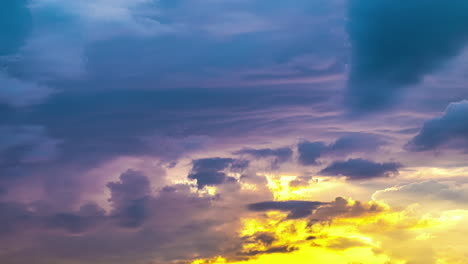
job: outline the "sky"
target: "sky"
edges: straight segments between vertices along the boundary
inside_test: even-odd
[[[0,264],[318,264],[468,264],[468,161],[468,1],[462,0],[127,0],[5,0],[0,3]]]

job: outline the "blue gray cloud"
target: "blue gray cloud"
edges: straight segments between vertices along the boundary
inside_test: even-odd
[[[377,151],[382,146],[388,143],[381,137],[377,135],[366,133],[349,133],[339,138],[334,142],[328,144],[324,142],[311,142],[304,140],[298,144],[299,163],[303,165],[318,165],[318,160],[322,157],[327,157],[346,156],[355,153],[372,153]]]
[[[261,149],[245,148],[235,152],[232,154],[239,155],[247,155],[252,157],[256,159],[271,159],[271,168],[276,169],[283,163],[290,161],[293,155],[293,150],[288,147],[283,147],[279,148],[267,148]]]
[[[249,210],[258,212],[271,211],[280,211],[289,212],[288,219],[297,219],[304,218],[312,214],[312,211],[316,209],[321,206],[325,205],[327,204],[322,202],[306,201],[270,201],[268,202],[263,202],[251,204],[248,206]]]
[[[468,123],[467,119],[468,113],[468,101],[465,100],[457,103],[451,103],[447,108],[442,116],[430,120],[425,123],[419,133],[406,145],[406,149],[413,151],[422,151],[435,150],[441,148],[448,148],[457,149],[465,151],[468,149]]]
[[[241,160],[229,158],[205,158],[192,161],[193,166],[188,178],[197,181],[198,188],[202,188],[206,186],[211,186],[220,185],[226,182],[231,181],[237,181],[227,175],[227,170],[235,172],[241,172],[246,169],[249,165],[249,160]]]
[[[324,175],[335,176],[344,176],[351,180],[359,180],[376,178],[383,177],[388,177],[392,175],[398,174],[399,170],[402,166],[400,163],[391,162],[385,163],[379,163],[363,159],[350,159],[346,161],[336,161],[331,164],[322,170],[321,170],[320,174]]]
[[[348,3],[348,20],[347,29],[352,49],[352,59],[349,80],[347,99],[349,105],[356,111],[365,112],[371,110],[381,109],[393,104],[402,90],[421,81],[423,77],[435,71],[450,59],[459,54],[468,42],[468,19],[465,15],[468,11],[468,2],[461,0],[448,1],[440,0],[395,1],[391,0],[353,0]]]

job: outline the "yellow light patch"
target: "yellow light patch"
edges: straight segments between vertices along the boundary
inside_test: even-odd
[[[345,183],[344,183],[337,179],[319,178],[315,178],[309,182],[309,184],[301,186],[295,186],[291,184],[299,177],[290,175],[283,175],[265,174],[267,181],[267,186],[273,194],[276,201],[299,200],[310,200],[313,198],[317,198],[321,196],[321,194],[325,193],[342,188]],[[353,187],[348,186],[349,189]]]
[[[213,263],[248,264],[319,263],[326,263],[347,264],[351,263],[372,264],[403,264],[414,261],[416,252],[433,251],[435,264],[461,264],[467,257],[463,257],[461,245],[448,246],[443,244],[439,245],[437,241],[450,241],[451,233],[462,220],[468,220],[468,210],[455,210],[439,212],[436,216],[428,214],[422,215],[418,214],[416,206],[410,206],[404,210],[400,211],[383,210],[374,214],[368,214],[357,217],[339,217],[330,222],[324,222],[311,225],[308,219],[287,219],[287,214],[280,212],[270,212],[262,216],[242,219],[243,227],[239,233],[240,237],[253,236],[259,233],[266,233],[273,234],[277,239],[270,245],[252,243],[244,245],[243,252],[260,252],[241,261],[224,257],[219,257],[212,260],[200,260],[191,264],[209,264]],[[277,247],[286,245],[294,247],[292,251],[272,254],[267,252],[268,248]],[[455,252],[456,256],[443,253],[451,250]],[[355,202],[350,199],[348,205],[352,206]]]

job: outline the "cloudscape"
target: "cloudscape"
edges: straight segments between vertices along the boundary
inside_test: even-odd
[[[468,28],[468,0],[137,0],[3,0],[0,5],[0,264],[237,264],[468,264]]]

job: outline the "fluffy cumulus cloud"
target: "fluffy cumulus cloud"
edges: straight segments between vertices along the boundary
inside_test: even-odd
[[[466,150],[468,146],[468,123],[467,119],[468,111],[468,101],[465,100],[457,103],[451,103],[447,108],[443,116],[429,120],[423,126],[421,130],[406,146],[410,151],[422,151],[435,150],[441,148],[448,148]]]
[[[351,159],[344,161],[336,161],[331,164],[319,173],[323,175],[336,176],[344,176],[352,180],[360,180],[376,178],[381,177],[388,177],[397,174],[402,165],[394,162],[382,163],[375,162],[363,159]]]
[[[423,77],[431,73],[462,51],[468,40],[468,19],[465,15],[468,10],[468,3],[462,0],[450,1],[437,0],[398,1],[386,0],[370,1],[354,0],[349,2],[347,28],[352,49],[352,58],[347,99],[352,108],[358,111],[363,111],[379,109],[387,106],[394,101],[403,88],[421,81]]]

